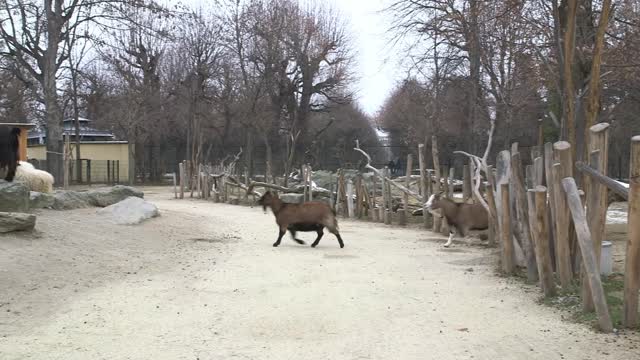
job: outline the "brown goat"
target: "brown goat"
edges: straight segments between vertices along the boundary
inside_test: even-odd
[[[488,228],[488,213],[484,207],[478,203],[471,204],[461,203],[457,203],[447,198],[443,198],[441,193],[432,195],[424,206],[430,211],[441,209],[442,214],[447,220],[450,230],[449,238],[447,242],[444,246],[449,247],[453,241],[454,233],[454,229],[463,237],[468,235],[469,230],[484,230]]]
[[[276,217],[276,222],[279,228],[279,235],[277,240],[272,246],[278,247],[285,232],[290,230],[295,241],[301,244],[305,243],[295,238],[295,231],[318,231],[318,236],[311,246],[316,248],[323,234],[322,229],[325,226],[331,233],[335,235],[341,248],[345,247],[343,241],[339,233],[336,215],[329,205],[323,202],[308,202],[300,204],[293,204],[285,203],[275,195],[268,191],[257,202],[263,206],[264,212],[269,206]]]

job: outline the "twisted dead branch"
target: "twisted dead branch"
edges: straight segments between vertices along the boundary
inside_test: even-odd
[[[488,167],[487,160],[491,149],[495,127],[495,120],[491,120],[491,125],[488,134],[489,136],[487,146],[481,159],[478,155],[473,155],[463,151],[454,151],[454,154],[459,154],[467,156],[470,160],[474,171],[474,182],[473,193],[481,204],[487,211],[490,215],[492,213],[487,202],[482,196],[480,192],[480,185],[482,181],[482,172],[484,172],[488,180]],[[493,186],[493,184],[489,184],[489,186]]]
[[[368,153],[367,153],[361,149],[359,144],[359,140],[356,140],[356,146],[354,150],[359,152],[366,158],[367,162],[365,168],[369,169],[375,173],[378,176],[388,182],[393,186],[412,197],[417,200],[425,203],[427,199],[425,199],[417,193],[403,186],[392,181],[391,178],[384,176],[380,170],[376,168],[371,165],[371,158]]]

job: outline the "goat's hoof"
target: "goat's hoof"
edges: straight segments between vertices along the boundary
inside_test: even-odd
[[[311,244],[311,247],[314,248],[318,245],[316,244]]]
[[[274,242],[273,247],[278,247],[279,245],[279,243],[275,243]]]
[[[449,248],[450,246],[450,244],[444,244],[445,249],[446,248]]]
[[[341,243],[340,248],[344,248],[344,245],[342,244]]]

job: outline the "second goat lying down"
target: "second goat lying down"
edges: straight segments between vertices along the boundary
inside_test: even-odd
[[[473,204],[457,203],[449,199],[442,197],[442,193],[432,195],[424,206],[430,211],[441,209],[442,216],[446,218],[450,229],[450,233],[448,241],[444,246],[449,247],[453,240],[454,234],[454,230],[457,230],[458,234],[462,236],[467,236],[469,230],[484,230],[488,228],[488,213],[484,207],[478,203]]]
[[[317,246],[323,234],[322,230],[325,226],[331,233],[335,235],[341,248],[343,248],[344,244],[339,233],[337,220],[335,214],[329,205],[323,202],[308,202],[300,204],[293,204],[285,203],[275,195],[268,191],[259,199],[258,203],[263,206],[263,210],[270,206],[276,218],[276,222],[279,228],[279,235],[277,240],[272,246],[278,247],[285,232],[290,230],[295,241],[299,243],[305,243],[295,238],[295,231],[318,231],[318,238],[311,244],[312,248]]]

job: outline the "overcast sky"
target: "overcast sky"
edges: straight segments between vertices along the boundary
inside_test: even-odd
[[[388,15],[379,13],[389,1],[385,0],[332,0],[337,8],[348,18],[353,31],[353,44],[357,54],[356,58],[358,82],[355,89],[358,95],[358,102],[363,110],[372,116],[381,107],[384,101],[397,82],[404,77],[404,73],[398,64],[397,49],[393,49],[387,44],[390,37],[387,33],[388,23]]]
[[[404,74],[398,63],[397,49],[393,50],[388,45],[389,37],[386,32],[388,25],[388,15],[379,13],[390,0],[315,0],[324,1],[334,6],[348,21],[352,36],[353,47],[356,52],[356,69],[357,82],[353,87],[357,94],[357,101],[361,108],[369,115],[373,115],[378,111],[398,80],[402,79]],[[181,3],[197,6],[207,4],[209,0],[182,0]],[[167,0],[171,3],[175,1]]]

